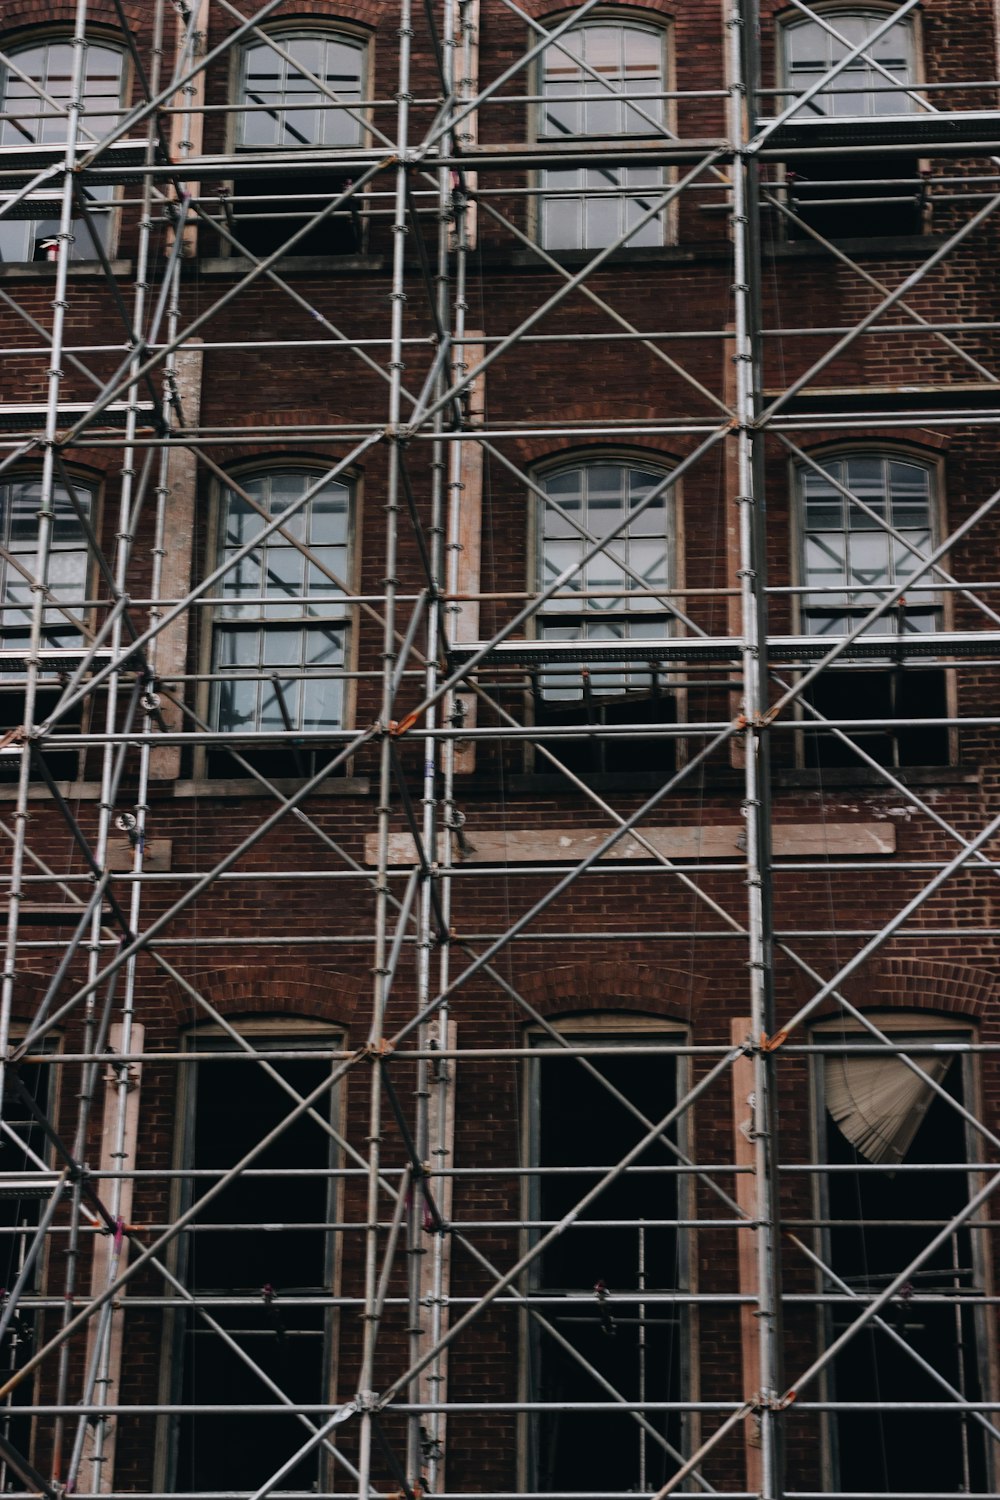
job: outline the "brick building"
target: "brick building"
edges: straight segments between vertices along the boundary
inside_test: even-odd
[[[0,6],[0,585],[0,825],[10,864],[2,1006],[0,1461],[5,1494],[518,1496],[943,1496],[998,1491],[996,1209],[1000,1042],[995,988],[1000,636],[998,263],[1000,12],[984,0],[540,4],[540,0],[85,0]]]

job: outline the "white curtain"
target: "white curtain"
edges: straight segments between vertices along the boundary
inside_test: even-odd
[[[934,1095],[930,1081],[941,1082],[952,1059],[913,1058],[920,1072],[915,1072],[896,1056],[848,1056],[828,1059],[825,1071],[826,1106],[840,1130],[862,1155],[874,1163],[903,1161]]]

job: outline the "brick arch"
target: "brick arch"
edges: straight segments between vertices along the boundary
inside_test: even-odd
[[[872,426],[859,428],[848,434],[834,429],[819,429],[806,435],[807,441],[798,441],[798,446],[811,457],[820,458],[827,452],[845,452],[857,448],[870,450],[892,448],[910,449],[919,458],[923,449],[925,455],[946,452],[951,445],[951,435],[920,427],[910,429]]]
[[[337,22],[355,23],[375,30],[380,19],[385,20],[376,0],[296,0],[293,4],[281,8],[267,19],[262,29],[274,31],[298,25],[320,24],[335,29]],[[235,22],[219,19],[211,30],[212,45],[222,39],[228,31],[234,29]]]
[[[572,1014],[603,1014],[626,1011],[686,1021],[703,999],[706,983],[702,976],[681,970],[668,970],[658,965],[599,960],[572,965],[554,966],[521,977],[514,982],[518,992],[534,1009],[547,1018]]]
[[[258,1018],[265,1016],[315,1019],[349,1027],[360,1002],[367,1003],[368,976],[354,977],[334,971],[318,975],[315,968],[299,964],[282,965],[281,977],[263,977],[252,966],[239,966],[203,972],[192,977],[192,983],[227,1020],[235,1017]],[[182,996],[178,1014],[178,1022],[184,1026],[208,1021],[202,1009],[187,996]]]
[[[930,959],[925,960],[876,956],[839,988],[852,1004],[865,1011],[892,1011],[925,1012],[985,1021],[996,1014],[997,977],[988,971],[960,964]],[[841,1011],[835,1000],[831,1000],[817,1009],[816,1018],[828,1018]],[[803,1000],[816,988],[803,974],[797,983]]]
[[[663,23],[668,24],[674,19],[674,9],[665,9],[659,0],[603,0],[599,14],[592,18],[609,20],[614,11],[621,11],[627,20],[628,12],[645,12]],[[523,9],[534,19],[542,21],[551,29],[567,18],[573,8],[553,0],[528,0]]]
[[[13,43],[27,40],[32,30],[42,35],[47,29],[65,27],[72,32],[76,18],[76,7],[72,0],[52,0],[42,13],[36,0],[8,0],[3,9],[3,35],[0,39],[0,48],[6,42]],[[93,0],[88,7],[87,26],[88,36],[94,28],[104,29],[122,38],[120,20],[112,0]],[[126,0],[122,8],[130,30],[139,34],[150,13],[137,0]]]
[[[550,438],[530,438],[518,439],[512,444],[513,454],[522,467],[526,468],[551,464],[596,461],[610,453],[621,453],[639,460],[645,458],[673,467],[679,460],[677,443],[669,445],[665,436],[652,433],[642,435],[638,442],[633,436],[616,443],[614,431],[609,431],[606,437],[574,443],[570,446],[554,447]],[[564,408],[567,420],[585,421],[593,416],[593,408],[567,402]],[[637,413],[639,420],[644,415],[640,403]],[[654,416],[653,408],[649,406],[645,415]]]

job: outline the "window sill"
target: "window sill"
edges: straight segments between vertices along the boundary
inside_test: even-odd
[[[56,263],[44,261],[0,262],[0,279],[9,279],[51,281],[55,279],[58,268]],[[104,278],[105,272],[101,262],[97,260],[69,261],[68,272],[69,278]],[[110,260],[111,271],[117,278],[128,278],[133,272],[132,260]]]
[[[876,770],[861,766],[818,769],[775,770],[771,775],[774,788],[825,790],[835,787],[857,787],[868,786],[892,791]],[[969,766],[953,765],[949,766],[923,766],[887,768],[895,778],[904,784],[913,786],[978,785],[981,773]]]
[[[252,778],[233,779],[206,778],[158,782],[154,781],[150,788],[150,801],[169,799],[230,798],[267,797],[271,795],[268,789]],[[370,794],[370,780],[366,777],[330,777],[313,791],[312,797],[364,797]],[[101,795],[101,783],[97,781],[56,781],[55,786],[66,801],[98,801]],[[271,783],[284,796],[291,796],[304,785],[301,779],[281,778]],[[28,792],[29,801],[49,801],[52,795],[43,782],[30,785]],[[17,799],[17,782],[0,782],[0,803],[12,803]]]
[[[623,248],[609,255],[604,265],[629,265],[650,264],[655,265],[690,264],[704,260],[699,247],[687,244],[676,244],[667,246]],[[550,267],[539,256],[527,249],[520,249],[502,254],[485,251],[483,255],[484,265],[549,271]],[[600,252],[599,248],[587,250],[546,250],[540,245],[539,250],[562,266],[577,268],[585,266]],[[725,246],[725,255],[731,255],[729,244]]]
[[[664,772],[572,772],[589,788],[600,791],[653,791],[659,789],[675,773],[672,769]],[[560,773],[525,773],[510,776],[508,780],[509,789],[514,792],[577,794],[577,789]]]
[[[158,793],[177,800],[205,798],[228,799],[271,796],[269,790],[253,778],[206,777],[166,782],[159,789],[154,782],[151,791],[151,797],[155,798]],[[331,777],[318,784],[310,797],[336,797],[367,796],[370,792],[370,780],[366,777]],[[304,783],[304,778],[273,778],[270,784],[282,795],[289,796],[300,790]]]
[[[362,272],[382,272],[388,265],[384,256],[358,254],[350,255],[294,256],[280,257],[275,266],[283,275],[310,275],[321,272],[324,276],[337,274],[352,275]],[[188,274],[215,276],[236,275],[243,276],[258,263],[245,256],[234,255],[223,257],[209,257],[183,262]]]
[[[925,259],[947,242],[946,236],[929,234],[895,236],[839,237],[830,240],[839,250],[853,256],[863,255],[878,258]],[[829,254],[826,247],[805,237],[802,241],[774,241],[767,247],[767,254],[776,259],[826,258]]]

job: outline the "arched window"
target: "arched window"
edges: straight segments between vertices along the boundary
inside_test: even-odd
[[[351,572],[352,488],[341,480],[323,480],[322,471],[290,467],[239,478],[240,488],[271,518],[291,509],[285,535],[277,531],[230,568],[218,586],[226,602],[217,607],[213,637],[213,722],[221,730],[320,730],[340,727],[344,719],[344,676],[350,630],[350,608],[343,593]],[[233,489],[226,488],[221,495],[218,535],[218,564],[234,557],[266,524],[258,511]]]
[[[542,53],[539,139],[554,142],[583,138],[606,139],[621,136],[654,136],[662,134],[666,116],[666,32],[653,25],[600,18],[573,28]],[[541,242],[547,249],[599,249],[619,239],[649,211],[666,188],[665,168],[607,165],[543,171],[539,216]],[[665,241],[665,209],[635,229],[626,247],[657,246]]]
[[[834,81],[814,95],[803,111],[804,115],[863,116],[910,113],[918,106],[906,89],[916,81],[913,29],[908,17],[895,22],[838,73]],[[807,89],[886,23],[889,12],[867,7],[838,7],[820,11],[816,17],[790,20],[780,29],[783,42],[785,85],[793,94]]]
[[[276,151],[306,154],[313,151],[359,147],[367,142],[362,104],[367,90],[368,46],[364,38],[330,28],[300,27],[276,30],[246,45],[240,53],[235,146],[238,152],[249,154]],[[234,179],[233,200],[237,240],[253,254],[263,256],[277,251],[357,175],[356,167],[331,165],[326,172],[297,173],[294,164],[282,179],[280,197],[275,198],[275,177],[255,175],[250,165]],[[352,199],[294,242],[288,253],[298,255],[346,254],[362,248],[361,202]],[[296,199],[304,211],[290,215],[288,206]]]
[[[820,460],[821,473],[803,464],[798,470],[802,544],[803,620],[806,634],[841,634],[919,570],[920,560],[932,551],[935,528],[934,472],[927,464],[890,453],[858,452]],[[933,589],[933,573],[923,573],[903,608],[891,608],[871,626],[873,634],[907,633],[939,629],[941,611]]]
[[[5,117],[0,123],[0,148],[34,145],[59,145],[67,141],[69,125],[68,107],[72,96],[73,45],[68,37],[29,42],[5,49],[0,64],[0,86]],[[97,141],[117,124],[126,95],[127,73],[124,51],[113,44],[90,41],[85,50],[81,116],[78,131],[80,142]],[[0,218],[0,257],[5,263],[46,258],[46,244],[58,233],[59,217],[51,196],[35,195],[39,218],[27,217],[31,204],[16,218]],[[74,240],[69,251],[73,259],[96,259],[95,235],[107,252],[112,240],[114,187],[107,185],[90,185],[83,189],[90,224],[82,217],[73,220]]]
[[[675,576],[675,539],[673,495],[663,488],[668,472],[634,458],[609,457],[580,462],[544,472],[537,481],[546,498],[537,497],[536,584],[544,589],[569,568],[580,565],[557,594],[547,601],[537,620],[537,634],[544,642],[588,642],[587,659],[574,660],[560,651],[558,667],[548,659],[537,679],[535,717],[539,724],[584,720],[596,723],[673,721],[674,700],[655,645],[670,633],[671,603],[660,591],[672,589]],[[579,770],[618,771],[624,743],[597,739],[589,743],[558,742],[559,759]],[[671,743],[663,738],[629,745],[628,766],[632,770],[661,769],[673,753]],[[584,565],[584,554],[618,528],[603,550]],[[615,648],[628,641],[637,643],[634,659]]]
[[[81,515],[92,519],[96,507],[94,487],[74,478],[72,496],[62,484],[52,486],[52,517],[47,566],[41,579],[38,575],[39,520],[42,507],[42,479],[37,473],[17,474],[0,482],[0,595],[3,611],[0,643],[7,650],[24,648],[29,643],[34,583],[45,585],[47,602],[43,617],[43,644],[52,650],[78,646],[82,638],[82,605],[86,597],[89,562],[87,539]]]
[[[257,40],[243,49],[241,57],[238,146],[243,148],[291,150],[313,146],[343,147],[361,143],[362,123],[358,108],[364,95],[367,50],[363,41],[350,35],[312,30],[281,31],[272,34],[273,45]]]
[[[915,577],[934,545],[938,529],[935,468],[916,458],[890,452],[862,451],[821,458],[818,469],[801,464],[796,472],[799,525],[800,621],[804,634],[837,637],[849,633],[879,602],[912,578],[912,588],[869,627],[865,636],[891,636],[940,631],[943,613],[932,570]],[[827,718],[880,720],[880,727],[851,732],[850,740],[882,764],[900,766],[947,764],[952,746],[947,729],[915,725],[907,721],[947,716],[947,673],[941,668],[898,663],[891,667],[887,658],[865,667],[834,666],[820,675],[807,691],[808,701]],[[811,732],[803,737],[807,764],[823,766],[858,766],[859,760],[851,745],[831,734]]]

